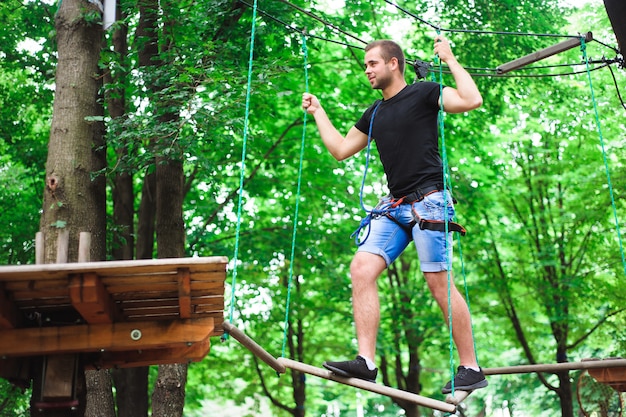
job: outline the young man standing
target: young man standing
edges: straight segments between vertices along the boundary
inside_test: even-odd
[[[377,278],[402,252],[410,242],[414,241],[424,275],[430,291],[444,314],[448,318],[448,261],[452,255],[452,233],[424,225],[441,223],[454,217],[453,202],[449,192],[443,190],[443,170],[438,143],[438,115],[441,99],[446,113],[460,113],[478,108],[482,103],[482,97],[470,75],[457,61],[447,40],[441,36],[436,36],[433,50],[449,68],[454,78],[456,88],[446,86],[442,89],[437,82],[421,82],[407,85],[404,77],[405,59],[402,49],[394,41],[384,40],[372,42],[365,49],[365,73],[373,89],[381,90],[383,99],[375,102],[345,136],[339,133],[314,95],[305,93],[302,99],[302,107],[314,117],[323,142],[331,154],[340,161],[350,157],[366,147],[370,136],[376,143],[387,178],[390,194],[382,198],[377,209],[385,214],[372,216],[368,238],[359,247],[350,265],[353,311],[359,351],[355,360],[323,363],[326,368],[339,375],[375,381],[378,369],[374,363],[377,333],[380,319],[380,308],[377,285]],[[459,354],[460,366],[454,380],[455,389],[470,391],[487,386],[487,382],[477,363],[472,334],[469,310],[465,301],[454,285],[450,282],[453,338]],[[451,381],[441,391],[451,393]]]

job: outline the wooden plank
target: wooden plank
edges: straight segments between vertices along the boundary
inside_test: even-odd
[[[236,327],[229,322],[224,322],[222,327],[234,338],[238,341],[255,355],[279,373],[283,373],[286,371],[285,366],[265,350],[252,339]]]
[[[88,323],[94,324],[113,323],[115,308],[107,291],[98,277],[95,273],[87,273],[85,274],[71,275],[69,289],[72,305]]]
[[[209,353],[211,344],[209,337],[205,340],[188,346],[176,347],[154,350],[140,350],[116,352],[105,352],[101,354],[95,362],[86,365],[86,369],[94,369],[121,368],[168,364],[180,363],[199,362]]]
[[[222,282],[225,280],[225,271],[191,271],[191,276],[192,282],[215,282],[213,281]]]
[[[23,301],[42,299],[59,298],[63,298],[69,301],[70,300],[69,295],[67,284],[66,284],[65,288],[53,288],[43,290],[35,291],[15,291],[11,293],[16,303]]]
[[[105,285],[141,285],[147,282],[151,283],[160,283],[167,282],[172,283],[177,283],[177,270],[169,270],[171,271],[152,272],[154,273],[116,274],[115,275],[98,273]],[[225,282],[225,271],[190,271],[191,282]]]
[[[138,282],[137,284],[120,286],[114,284],[107,286],[108,291],[112,294],[116,295],[121,294],[130,294],[132,298],[137,298],[137,294],[142,294],[161,293],[163,292],[172,294],[173,296],[177,296],[177,285],[175,281],[167,283],[160,283]]]
[[[626,359],[587,359],[580,362],[569,362],[550,364],[544,364],[522,365],[493,368],[482,368],[483,373],[486,375],[498,375],[524,373],[534,373],[541,372],[552,373],[564,371],[575,370],[616,367],[626,366]]]
[[[120,304],[121,309],[125,315],[134,315],[141,314],[142,311],[148,312],[162,310],[178,315],[180,310],[179,302],[175,299],[173,300],[151,300],[132,302],[128,302]],[[213,312],[223,312],[224,308],[224,301],[217,299],[212,302],[205,301],[201,303],[191,302],[190,307],[190,316],[198,314]]]
[[[496,68],[496,71],[498,75],[504,74],[510,71],[521,68],[530,64],[557,54],[581,45],[581,38],[571,38],[551,46],[501,65]],[[587,32],[584,37],[586,42],[593,40],[593,36],[591,32]]]
[[[7,296],[2,285],[0,285],[0,329],[8,329],[18,327],[21,321],[19,311],[15,303],[10,299]]]
[[[176,305],[158,307],[138,309],[125,309],[124,313],[127,318],[136,317],[153,317],[162,316],[166,315],[175,318],[179,317],[179,307],[176,303]]]
[[[78,365],[78,355],[70,354],[65,355],[53,355],[45,357],[43,369],[44,371],[41,397],[44,402],[53,401],[63,401],[71,400],[74,395],[74,387],[76,368]]]
[[[196,306],[195,313],[200,314],[204,314],[221,313],[223,314],[224,309],[224,305],[222,302],[221,304],[215,305],[200,305]]]
[[[124,307],[125,310],[133,309],[152,308],[165,306],[169,306],[178,307],[178,298],[164,295],[162,298],[151,296],[150,298],[140,299],[132,299],[120,301],[120,305]]]
[[[48,280],[30,280],[8,281],[4,281],[4,284],[7,291],[20,291],[24,292],[33,291],[40,291],[40,290],[60,288],[66,287],[68,282],[67,277],[63,277],[62,279]]]
[[[71,273],[77,273],[94,272],[101,276],[110,275],[154,274],[160,272],[175,271],[179,268],[189,268],[192,273],[196,271],[225,271],[228,260],[223,256],[215,256],[211,257],[185,258],[150,259],[140,260],[114,261],[32,265],[0,266],[0,281],[23,280],[44,280],[61,278]]]
[[[181,318],[190,318],[192,313],[191,300],[191,286],[189,268],[178,268],[178,295],[179,313]]]
[[[300,362],[285,358],[278,358],[278,362],[288,368],[344,384],[401,400],[408,401],[430,408],[450,413],[456,412],[456,406],[451,404],[397,389],[356,378],[347,378],[336,375],[326,369],[314,367]]]
[[[95,324],[68,326],[13,329],[4,331],[0,343],[0,356],[29,356],[83,352],[106,351],[117,351],[172,347],[199,342],[214,334],[215,330],[214,320],[211,316],[193,319],[179,320],[147,321],[129,323]]]
[[[107,287],[116,286],[125,287],[123,286],[134,287],[138,287],[157,284],[176,284],[177,276],[176,272],[169,272],[167,273],[141,274],[129,275],[100,275],[102,281]]]
[[[108,291],[112,294],[122,294],[126,293],[143,292],[170,291],[176,294],[178,291],[176,277],[174,276],[172,280],[167,282],[161,281],[152,282],[148,280],[141,280],[135,279],[135,282],[131,283],[104,282]],[[192,290],[214,291],[223,290],[224,285],[224,281],[198,282],[191,281]]]
[[[126,317],[126,322],[139,322],[152,320],[153,321],[167,321],[176,319],[178,317],[177,313],[173,314],[164,314],[154,313],[156,314],[134,315],[130,315]],[[192,318],[201,317],[210,317],[216,320],[216,324],[218,320],[223,321],[223,312],[217,312],[213,313],[208,313],[201,316],[192,316]],[[216,325],[216,332],[212,335],[221,334],[222,328],[217,329],[217,323]]]
[[[71,303],[69,297],[50,297],[46,298],[42,297],[38,298],[26,300],[16,300],[15,304],[16,304],[21,311],[37,309],[38,308],[53,308],[57,310],[62,309],[72,308]]]
[[[15,298],[26,299],[40,297],[68,296],[67,285],[68,287],[68,279],[61,280],[27,281],[9,281],[5,282],[5,287],[6,291],[12,293]],[[155,291],[169,291],[176,295],[177,289],[176,278],[174,274],[173,278],[165,282],[159,280],[151,281],[140,281],[135,278],[133,283],[123,282],[119,283],[111,280],[107,281],[101,277],[100,278],[108,292],[114,296],[117,294],[134,293],[148,293],[148,290]],[[215,292],[223,295],[223,291],[224,285],[223,281],[194,281],[191,279],[191,288],[192,294],[205,294],[208,292]],[[131,294],[131,299],[137,296]],[[132,281],[133,277],[128,279]]]

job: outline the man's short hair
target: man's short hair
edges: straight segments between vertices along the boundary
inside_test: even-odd
[[[369,43],[365,48],[365,53],[372,49],[376,47],[380,47],[381,56],[387,64],[392,57],[397,58],[400,72],[404,75],[405,65],[405,59],[404,54],[401,47],[395,42],[390,40],[379,40]]]

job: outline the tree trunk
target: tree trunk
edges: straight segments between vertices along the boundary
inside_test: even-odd
[[[564,371],[556,373],[558,377],[560,383],[557,392],[559,396],[560,400],[561,410],[561,417],[574,417],[573,402],[572,385],[569,371]]]
[[[61,3],[56,19],[58,58],[55,99],[46,167],[46,183],[40,229],[44,232],[45,244],[45,263],[55,262],[57,232],[61,229],[68,229],[70,238],[68,261],[76,262],[78,254],[78,236],[80,232],[91,232],[91,260],[101,260],[105,258],[105,180],[103,175],[93,175],[105,167],[105,154],[103,146],[102,122],[87,122],[86,117],[103,115],[98,99],[100,83],[97,79],[102,32],[100,25],[87,23],[83,17],[87,10],[93,12],[95,6],[84,0],[66,0]]]
[[[182,214],[183,190],[183,176],[182,163],[178,161],[168,160],[157,158],[156,171],[157,195],[156,213],[157,225],[156,229],[158,258],[182,257],[184,253],[184,228]],[[187,372],[187,364],[159,365],[158,379],[153,392],[153,415],[160,417],[181,417],[183,413]]]
[[[152,398],[153,417],[180,417],[182,414],[185,396],[185,390],[187,374],[187,364],[174,364],[172,365],[163,365],[159,366],[159,371]]]
[[[90,417],[115,417],[115,406],[112,394],[112,382],[111,375],[108,369],[106,370],[93,370],[85,372],[87,389],[87,408],[85,412],[85,416]]]
[[[68,262],[76,262],[78,258],[78,240],[80,232],[91,232],[90,260],[105,260],[106,197],[104,176],[100,173],[106,164],[102,122],[87,121],[89,117],[102,116],[103,112],[98,95],[101,83],[98,73],[98,64],[102,42],[101,26],[88,17],[100,13],[94,5],[84,0],[65,0],[60,5],[55,22],[57,37],[58,58],[53,116],[46,165],[46,182],[40,228],[44,235],[44,262],[53,264],[56,260],[56,242],[58,233],[62,228],[69,232]],[[98,409],[98,417],[115,417],[108,372],[86,372],[87,398],[79,398],[81,412],[86,405],[85,415],[95,415],[93,410]],[[59,413],[66,416],[67,410]]]
[[[134,251],[134,201],[133,178],[131,168],[128,163],[128,143],[126,139],[123,143],[115,142],[116,148],[114,149],[117,157],[115,174],[112,186],[113,214],[113,220],[114,224],[112,248],[113,260],[128,260],[133,259]],[[121,88],[110,92],[107,96],[107,105],[109,116],[113,119],[123,119],[126,115],[125,89]],[[128,31],[126,25],[120,25],[115,31],[112,36],[114,52],[122,61],[120,66],[124,67],[128,64],[124,60],[128,53],[127,37]],[[127,75],[119,71],[113,72],[110,68],[105,77],[105,82],[110,85],[125,85],[124,79]],[[118,4],[117,21],[124,21]]]
[[[149,367],[138,367],[134,368],[115,369],[111,371],[116,390],[116,400],[118,411],[118,417],[147,417],[149,408],[148,397],[148,388],[147,383],[148,379]]]
[[[136,257],[139,259],[153,259],[155,235],[156,209],[156,173],[145,173],[138,216]]]

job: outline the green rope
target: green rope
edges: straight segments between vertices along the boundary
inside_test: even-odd
[[[255,0],[253,6],[252,25],[251,30],[247,85],[244,125],[240,178],[236,229],[235,248],[233,258],[233,269],[231,287],[231,302],[229,316],[231,324],[234,311],[236,297],[235,296],[238,256],[240,239],[240,235],[243,200],[243,191],[245,175],[245,165],[247,148],[248,128],[250,109],[251,94],[252,72],[254,53],[254,45],[256,25],[257,5],[257,0]],[[229,336],[225,332],[221,339],[224,340]]]
[[[451,275],[452,263],[451,257],[448,256],[448,242],[449,222],[448,213],[446,209],[448,182],[448,171],[447,154],[446,150],[444,121],[445,117],[443,94],[443,65],[438,55],[435,55],[435,64],[438,68],[439,97],[440,105],[438,116],[438,127],[441,140],[441,146],[443,169],[444,220],[445,228],[444,227],[445,249],[447,268],[447,296],[448,310],[449,344],[449,361],[451,380],[451,385],[452,395],[454,395],[454,350],[453,331],[452,312],[451,291],[452,279]],[[437,28],[437,36],[441,33]]]
[[[580,37],[581,45],[581,49],[586,66],[588,79],[595,116],[595,120],[599,137],[606,174],[607,179],[615,224],[622,262],[625,275],[626,275],[626,259],[624,251],[624,247],[622,241],[617,211],[611,179],[609,165],[602,132],[598,108],[593,88],[588,57],[586,51],[586,43],[584,37]]]
[[[286,344],[288,335],[289,321],[289,316],[291,297],[291,291],[293,276],[297,230],[299,206],[301,189],[302,176],[304,155],[307,123],[307,113],[304,109],[302,136],[298,175],[295,210],[293,225],[291,253],[290,260],[288,278],[287,298],[286,302],[282,351],[281,356],[285,358]],[[309,93],[308,66],[308,53],[306,43],[306,36],[302,33],[302,48],[304,59],[305,92]]]
[[[432,77],[433,81],[438,82],[440,90],[440,107],[438,117],[438,124],[441,140],[441,147],[443,167],[443,187],[446,193],[448,189],[452,190],[447,154],[447,147],[445,141],[445,115],[443,97],[443,67],[441,61],[437,55],[435,57],[435,63],[438,67],[438,81],[433,72]],[[447,239],[446,240],[446,246],[448,291],[447,295],[448,301],[449,349],[449,362],[451,378],[451,384],[452,396],[455,391],[454,380],[455,369],[452,312],[451,290],[452,284],[452,269],[451,260],[448,256]],[[470,313],[470,324],[472,340],[477,361],[478,363],[478,356],[476,350],[473,327],[471,324],[471,312],[467,279],[461,244],[461,240],[458,238],[459,252],[459,257],[461,264],[461,273],[463,278],[466,302]],[[449,221],[447,211],[444,211],[445,231],[447,237]],[[436,34],[440,34],[439,28]]]

